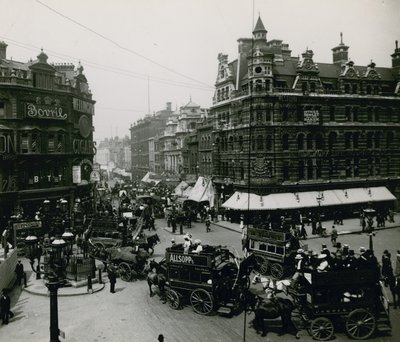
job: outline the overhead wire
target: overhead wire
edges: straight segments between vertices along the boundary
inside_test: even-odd
[[[119,48],[125,51],[141,58],[157,66],[175,74],[195,82],[203,85],[204,86],[211,87],[210,85],[202,81],[200,81],[190,76],[188,76],[182,73],[162,64],[138,52],[124,46],[112,39],[79,22],[76,20],[58,11],[46,4],[39,0],[33,0],[42,6],[46,8],[60,16],[68,20],[99,37],[105,40]]]
[[[151,81],[163,84],[166,84],[179,87],[185,87],[203,91],[214,91],[213,88],[207,87],[199,85],[178,81],[142,74],[129,70],[112,66],[102,64],[84,59],[80,59],[52,50],[46,50],[54,56],[67,61],[75,60],[77,61],[84,62],[86,66],[103,71],[117,74],[128,77],[145,80],[147,81],[149,77]],[[14,45],[28,50],[35,51],[41,50],[36,46],[29,44],[20,42],[11,38],[0,35],[0,38],[12,43]]]

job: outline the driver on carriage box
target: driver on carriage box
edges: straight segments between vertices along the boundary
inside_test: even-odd
[[[198,254],[203,251],[203,248],[201,244],[201,240],[197,239],[194,241],[195,249],[194,248],[193,253],[197,253]]]

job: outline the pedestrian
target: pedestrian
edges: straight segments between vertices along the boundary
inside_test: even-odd
[[[397,250],[395,264],[395,269],[394,274],[396,277],[400,277],[400,250]]]
[[[159,342],[164,342],[164,338],[163,334],[159,334],[158,339]]]
[[[177,228],[176,222],[177,224],[176,217],[174,214],[171,216],[171,220],[172,232],[175,233]]]
[[[386,287],[388,286],[388,282],[390,278],[393,274],[393,270],[391,260],[391,256],[390,252],[387,251],[389,250],[384,250],[382,257],[382,267],[381,272],[384,283]]]
[[[21,286],[21,280],[24,279],[24,267],[20,260],[19,259],[15,268],[16,277],[17,285]]]
[[[115,293],[116,276],[116,272],[114,268],[114,266],[110,265],[108,267],[108,276],[110,283],[110,293]]]
[[[307,238],[307,231],[306,231],[304,223],[301,223],[300,234],[300,238],[306,240]]]
[[[400,297],[399,299],[400,293],[400,278],[398,277],[396,277],[392,274],[388,279],[388,284],[392,294],[393,299],[393,303],[394,309],[397,309],[398,305],[400,308]]]
[[[366,230],[366,220],[364,216],[363,215],[361,224],[362,226],[362,232],[365,232]]]
[[[338,235],[338,233],[334,225],[333,224],[331,234],[331,238],[332,246],[335,247],[336,247],[336,242]]]
[[[210,226],[211,222],[210,221],[209,215],[207,215],[207,217],[205,221],[206,227],[206,232],[210,232],[211,231]]]
[[[175,239],[172,238],[171,241],[171,247],[175,247],[176,245]]]
[[[2,325],[10,323],[9,322],[9,318],[14,316],[10,309],[11,307],[11,300],[8,294],[8,290],[7,289],[3,289],[2,293],[2,297],[0,299],[0,309],[2,321]]]

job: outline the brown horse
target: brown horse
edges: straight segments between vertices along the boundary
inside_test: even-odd
[[[166,275],[165,276],[166,270],[164,264],[165,263],[165,259],[164,259],[159,263],[158,264],[155,260],[151,260],[150,263],[149,268],[150,270],[147,276],[147,282],[149,287],[150,297],[154,296],[154,292],[152,290],[152,285],[158,286],[159,291],[161,300],[165,303],[166,301],[165,293]]]

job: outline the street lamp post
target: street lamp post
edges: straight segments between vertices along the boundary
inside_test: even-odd
[[[324,197],[323,192],[319,192],[316,199],[318,203],[318,229],[320,234],[322,233],[321,216],[321,203],[324,199]]]
[[[40,263],[35,269],[34,264],[38,248],[38,238],[32,235],[27,237],[25,240],[28,250],[27,256],[28,256],[32,270],[36,273],[43,275],[47,278],[46,287],[48,288],[50,295],[50,342],[59,342],[58,311],[58,289],[64,285],[66,279],[65,274],[69,261],[72,250],[73,241],[74,237],[72,233],[66,231],[63,235],[67,239],[68,243],[62,238],[57,238],[52,242],[48,260],[47,267],[40,267]]]

